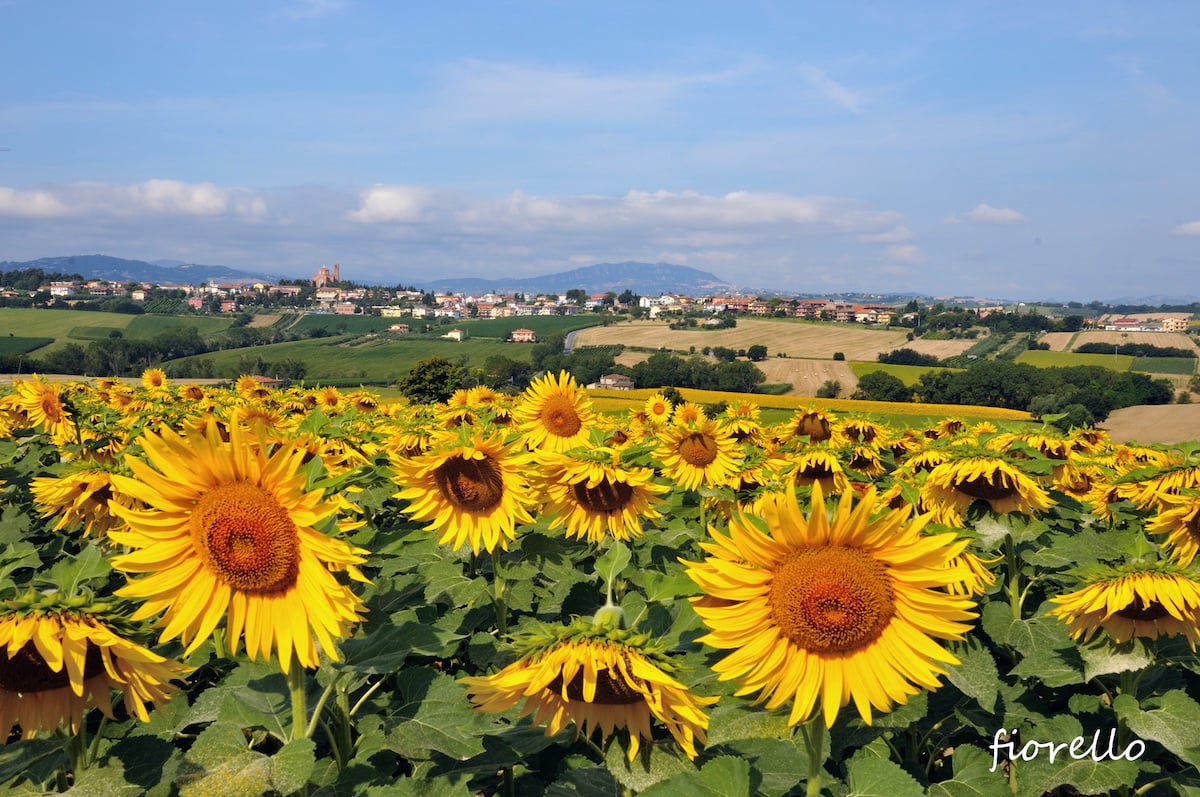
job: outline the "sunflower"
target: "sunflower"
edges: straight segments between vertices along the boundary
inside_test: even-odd
[[[869,446],[878,446],[886,444],[889,434],[889,430],[881,424],[867,419],[856,418],[845,421],[838,430],[842,436],[853,443]]]
[[[656,455],[662,463],[664,476],[676,482],[682,489],[697,489],[704,485],[719,485],[727,483],[736,471],[741,458],[730,432],[711,419],[692,426],[673,423],[662,431]]]
[[[181,391],[181,398],[189,402],[196,402],[203,401],[207,396],[203,387],[199,385],[191,384],[183,387]]]
[[[165,658],[126,638],[119,630],[126,625],[106,604],[90,605],[85,598],[63,599],[58,593],[30,595],[0,603],[0,745],[8,737],[10,730],[19,724],[23,740],[64,726],[76,733],[87,710],[94,706],[112,719],[111,690],[121,690],[126,711],[144,721],[149,721],[146,703],[164,704],[176,691],[170,682],[184,676],[191,669]]]
[[[824,494],[840,494],[849,489],[849,481],[840,462],[834,453],[827,449],[811,447],[805,449],[802,453],[792,456],[793,468],[791,472],[792,481],[798,486],[810,486],[819,483]]]
[[[689,426],[693,426],[701,424],[708,420],[707,415],[703,407],[695,402],[683,401],[673,411],[671,420],[675,425]]]
[[[396,482],[404,487],[395,497],[410,501],[407,513],[416,521],[429,521],[425,529],[439,532],[439,543],[458,549],[469,542],[474,552],[507,549],[509,541],[515,539],[517,525],[534,521],[526,508],[535,502],[523,471],[529,465],[526,456],[516,453],[496,434],[486,436],[478,432],[458,439],[444,439],[426,454],[393,461]]]
[[[953,585],[964,583],[965,574],[950,564],[968,545],[953,534],[923,534],[928,515],[909,520],[909,508],[887,511],[871,489],[854,505],[853,492],[845,493],[830,519],[819,486],[814,486],[810,518],[805,518],[793,490],[762,501],[760,518],[738,513],[730,523],[728,536],[712,532],[713,541],[700,544],[709,556],[701,562],[684,562],[687,572],[705,594],[690,600],[710,632],[698,640],[729,653],[713,667],[721,680],[739,680],[738,696],[759,692],[757,701],[774,710],[791,700],[790,725],[806,720],[820,704],[826,726],[832,726],[840,708],[853,701],[864,722],[872,722],[872,708],[885,713],[923,688],[936,689],[947,665],[960,663],[934,639],[961,640],[971,628],[973,601],[949,593]]]
[[[745,441],[756,441],[762,434],[761,417],[761,411],[758,405],[749,401],[742,400],[731,403],[719,418],[719,422],[729,430],[734,439],[740,442]]]
[[[155,367],[144,369],[141,375],[141,381],[144,388],[153,391],[166,391],[169,381],[166,373],[162,369]]]
[[[235,381],[234,386],[237,392],[246,397],[254,397],[258,390],[262,388],[260,381],[253,375],[243,374]]]
[[[964,511],[975,501],[981,500],[987,503],[992,511],[1000,514],[1012,512],[1033,515],[1048,511],[1053,504],[1047,493],[1035,481],[1000,456],[968,456],[949,460],[935,467],[929,474],[921,488],[922,505],[933,514],[936,521],[950,526],[962,526]]]
[[[1146,524],[1147,532],[1153,534],[1164,534],[1167,538],[1162,542],[1167,548],[1171,557],[1182,567],[1187,567],[1192,563],[1200,549],[1200,495],[1194,490],[1185,495],[1164,496],[1162,500],[1163,506],[1159,513]]]
[[[104,535],[110,530],[120,526],[121,522],[109,509],[109,500],[120,500],[128,506],[128,499],[118,498],[113,495],[110,472],[89,467],[72,471],[61,477],[36,477],[30,484],[30,490],[38,510],[43,518],[58,517],[52,530],[58,531],[78,523],[82,524],[85,535],[95,534]]]
[[[529,448],[553,452],[564,451],[587,443],[591,426],[596,417],[586,396],[578,387],[573,376],[564,371],[557,376],[549,374],[532,382],[526,390],[514,413]]]
[[[672,402],[661,393],[655,393],[645,400],[642,410],[647,422],[654,426],[661,426],[668,421],[674,409]]]
[[[30,423],[34,426],[40,427],[49,434],[54,442],[60,445],[70,441],[73,436],[74,424],[63,398],[63,391],[56,385],[42,381],[39,376],[35,375],[29,380],[16,380],[13,384],[15,391],[15,409],[24,412]]]
[[[790,436],[794,438],[807,436],[810,442],[818,442],[827,440],[833,435],[835,416],[811,407],[805,410],[798,411],[789,425]]]
[[[565,525],[567,535],[599,544],[607,536],[619,540],[627,540],[643,534],[643,521],[660,518],[661,514],[655,507],[669,488],[653,481],[654,469],[621,465],[619,453],[611,448],[600,448],[581,456],[569,454],[552,455],[542,463],[542,490],[546,496],[544,514],[553,518],[548,528]]]
[[[1158,570],[1143,570],[1135,572],[1111,572],[1107,578],[1097,578],[1079,590],[1050,599],[1059,606],[1048,612],[1068,625],[1072,636],[1085,642],[1090,640],[1102,627],[1116,644],[1120,644],[1136,637],[1153,638],[1183,634],[1194,651],[1200,638],[1200,582],[1190,575],[1160,566]]]
[[[136,478],[113,475],[115,491],[142,502],[146,509],[130,509],[113,500],[109,509],[128,523],[128,530],[108,532],[111,540],[134,550],[112,558],[114,568],[139,575],[116,593],[145,601],[132,618],[138,620],[160,615],[161,640],[179,637],[191,655],[222,622],[232,653],[243,636],[250,659],[267,659],[275,649],[286,673],[293,657],[304,667],[319,666],[318,647],[333,660],[339,658],[334,639],[346,637],[365,609],[359,598],[330,572],[344,569],[353,579],[364,580],[356,567],[367,553],[317,529],[335,521],[338,505],[318,491],[305,491],[306,476],[298,471],[307,451],[293,440],[271,449],[237,424],[227,428],[229,439],[224,441],[215,422],[201,432],[183,437],[167,428],[140,438],[146,461],[127,455],[126,462]]]
[[[662,722],[689,758],[696,758],[696,743],[706,744],[707,716],[703,709],[719,698],[697,696],[670,674],[676,668],[660,648],[649,643],[648,636],[620,629],[598,627],[589,620],[579,620],[567,627],[543,627],[514,641],[521,658],[493,675],[462,679],[477,710],[493,713],[504,712],[523,702],[518,717],[533,716],[534,723],[546,726],[546,736],[556,735],[572,722],[579,733],[589,738],[598,730],[601,744],[620,727],[629,733],[628,761],[636,759],[642,740],[652,740],[651,719]]]

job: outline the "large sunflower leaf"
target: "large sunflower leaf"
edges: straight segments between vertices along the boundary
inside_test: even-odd
[[[931,784],[927,792],[930,797],[1007,797],[1010,793],[1008,782],[998,767],[992,772],[993,760],[991,756],[979,748],[971,745],[960,745],[955,748],[952,758],[953,774],[951,779]]]
[[[0,784],[8,784],[27,779],[35,783],[41,783],[51,776],[56,770],[69,766],[70,759],[66,740],[56,738],[19,741],[6,745],[0,745]]]
[[[968,697],[973,697],[986,712],[993,712],[999,693],[999,676],[995,660],[990,651],[976,637],[971,637],[964,643],[954,646],[950,651],[962,661],[959,666],[950,668],[948,680]]]
[[[1152,697],[1140,705],[1132,695],[1119,695],[1114,701],[1113,706],[1118,716],[1138,738],[1154,740],[1192,766],[1200,766],[1200,705],[1182,690],[1173,690],[1160,696]]]
[[[126,780],[120,761],[114,761],[105,766],[94,766],[77,770],[72,788],[63,793],[65,797],[141,797],[143,791],[141,787]]]
[[[924,797],[925,793],[920,784],[907,772],[897,764],[887,759],[858,755],[849,762],[847,769],[847,781],[850,788],[846,797]]]
[[[249,748],[243,729],[234,722],[216,722],[202,732],[186,755],[176,780],[180,797],[252,797],[273,791],[292,793],[303,787],[315,764],[313,741],[304,739],[287,742],[273,758]]]
[[[626,755],[627,740],[620,735],[607,746],[606,763],[609,771],[623,786],[640,794],[655,784],[681,774],[695,773],[696,766],[687,758],[673,741],[649,744],[643,742],[639,756],[629,763]],[[674,794],[681,793],[675,789]]]
[[[1154,657],[1143,640],[1135,639],[1123,645],[1114,645],[1105,638],[1100,645],[1082,648],[1081,653],[1084,663],[1084,677],[1089,681],[1099,676],[1127,672],[1139,672],[1149,667],[1154,661]]]
[[[347,640],[340,645],[343,661],[332,666],[361,673],[374,674],[390,673],[399,669],[409,655],[439,656],[444,654],[447,645],[460,639],[461,636],[412,619],[400,623],[377,627],[369,636]]]
[[[798,745],[792,740],[763,738],[759,739],[742,739],[724,744],[717,749],[711,745],[706,749],[707,753],[733,754],[748,761],[752,767],[753,777],[757,780],[755,793],[764,797],[780,797],[793,792],[794,788],[808,777],[808,757],[802,745]]]
[[[678,774],[647,789],[640,793],[644,797],[675,797],[680,794],[696,795],[700,797],[729,797],[729,795],[745,795],[753,793],[749,763],[743,759],[732,756],[719,756],[704,764],[700,770]]]
[[[485,749],[481,737],[492,722],[487,715],[472,709],[465,688],[449,676],[422,667],[402,670],[397,677],[397,685],[387,720],[390,726],[387,733],[388,747],[408,759],[424,759],[436,752],[461,761],[483,753]]]

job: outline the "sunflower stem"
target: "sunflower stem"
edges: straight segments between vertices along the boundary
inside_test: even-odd
[[[506,584],[500,570],[500,554],[494,548],[491,552],[493,575],[494,599],[497,627],[500,636],[505,636],[507,632]]]
[[[222,660],[226,657],[224,640],[224,628],[214,628],[212,635],[215,657]]]
[[[825,757],[824,744],[826,732],[821,713],[818,711],[806,722],[801,727],[801,732],[804,739],[808,754],[808,768],[806,788],[806,796],[815,797],[821,794],[821,773]]]
[[[287,677],[291,698],[291,704],[293,716],[293,740],[307,737],[308,721],[305,690],[306,682],[306,673],[304,668],[297,659],[293,651],[291,664],[287,673]]]
[[[87,761],[92,761],[96,760],[99,750],[99,744],[102,738],[108,720],[107,716],[102,714],[98,728],[92,739],[87,756]]]
[[[340,680],[341,673],[333,677],[323,691],[313,711],[311,718],[309,719],[305,733],[305,738],[311,738],[315,731],[316,727],[325,705],[334,689],[337,687]]]

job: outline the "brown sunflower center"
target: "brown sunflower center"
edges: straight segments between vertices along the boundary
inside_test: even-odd
[[[693,431],[684,436],[680,441],[677,447],[677,452],[684,461],[693,466],[702,468],[710,464],[717,458],[719,451],[716,439],[708,434],[698,431]]]
[[[996,500],[1013,497],[1016,493],[1016,485],[1000,471],[996,471],[989,475],[983,475],[961,480],[956,480],[954,484],[956,490],[974,499],[991,500]]]
[[[813,443],[831,438],[831,425],[825,417],[811,413],[806,413],[796,423],[795,432],[796,436],[808,436]]]
[[[634,490],[626,482],[612,481],[606,478],[590,488],[585,480],[572,484],[572,491],[577,502],[590,512],[601,514],[610,514],[617,513],[628,507],[634,495]]]
[[[592,704],[609,705],[628,705],[644,702],[647,697],[635,689],[633,684],[608,669],[603,669],[596,672],[596,689]],[[566,697],[573,701],[584,702],[584,669],[580,669],[566,686]],[[563,695],[563,678],[560,673],[546,687],[548,691]]]
[[[504,495],[504,486],[501,470],[491,458],[469,459],[456,455],[449,458],[434,471],[434,480],[442,494],[447,500],[458,508],[477,513],[486,513],[501,503]]]
[[[57,394],[52,392],[43,392],[40,403],[42,411],[48,421],[56,423],[63,420],[63,405]]]
[[[1117,611],[1115,615],[1129,620],[1138,621],[1154,621],[1168,617],[1169,613],[1162,604],[1157,601],[1152,601],[1146,606],[1140,606],[1137,601]]]
[[[65,666],[57,672],[51,669],[37,650],[35,643],[31,640],[10,657],[0,648],[0,691],[12,693],[34,693],[69,687],[69,675]],[[104,672],[104,666],[99,646],[88,643],[85,658],[83,680],[85,681]]]
[[[538,417],[546,430],[551,434],[561,437],[571,437],[578,433],[584,424],[576,409],[574,401],[570,397],[559,395],[553,395],[545,400]]]
[[[883,564],[859,549],[844,547],[803,549],[777,568],[773,574],[769,596],[773,619],[783,635],[805,650],[821,653],[843,653],[857,650],[874,642],[888,625],[894,613],[895,603],[889,576]]]
[[[210,568],[232,588],[243,592],[270,593],[285,591],[295,583],[298,575],[299,553],[298,532],[289,514],[273,495],[260,487],[246,482],[235,482],[216,486],[202,495],[191,517],[191,528],[194,540]]]
[[[795,472],[795,480],[798,485],[809,485],[817,481],[835,476],[835,472],[827,462],[820,460],[816,460],[805,464]]]

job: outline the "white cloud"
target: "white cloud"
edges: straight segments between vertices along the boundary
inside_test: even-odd
[[[0,186],[0,217],[47,218],[67,215],[68,210],[51,192],[40,190],[21,190]]]
[[[1184,236],[1200,236],[1200,221],[1193,221],[1178,225],[1173,229],[1173,234]]]
[[[920,247],[910,244],[889,245],[885,250],[886,255],[890,260],[902,263],[918,264],[924,261],[924,255]]]
[[[822,69],[809,65],[800,67],[800,73],[809,83],[814,88],[826,98],[841,107],[855,113],[860,113],[860,98],[856,93],[831,78]]]
[[[409,185],[377,185],[362,192],[360,196],[361,203],[359,208],[345,215],[349,220],[366,224],[389,223],[404,223],[408,224],[431,221],[436,210],[438,192],[426,187]]]
[[[74,183],[49,190],[29,191],[0,187],[0,215],[65,216],[79,217],[84,216],[106,217],[123,216],[212,216],[233,215],[251,218],[262,217],[267,213],[266,202],[260,197],[244,190],[222,188],[210,183],[191,184],[169,179],[156,179],[137,184],[122,185],[88,182]]]
[[[1000,225],[1018,224],[1025,221],[1025,216],[1018,211],[1010,208],[995,208],[985,203],[981,203],[963,216],[966,219],[978,223]]]
[[[894,244],[904,243],[913,240],[914,236],[911,230],[904,226],[898,226],[892,229],[877,233],[867,233],[859,236],[859,240],[865,243]]]
[[[722,83],[744,73],[744,69],[692,74],[650,73],[594,73],[572,68],[561,68],[472,60],[465,60],[444,71],[430,118],[442,125],[486,120],[515,122],[524,125],[541,121],[591,121],[634,117],[644,121],[647,117],[660,115],[666,106],[692,88]]]

